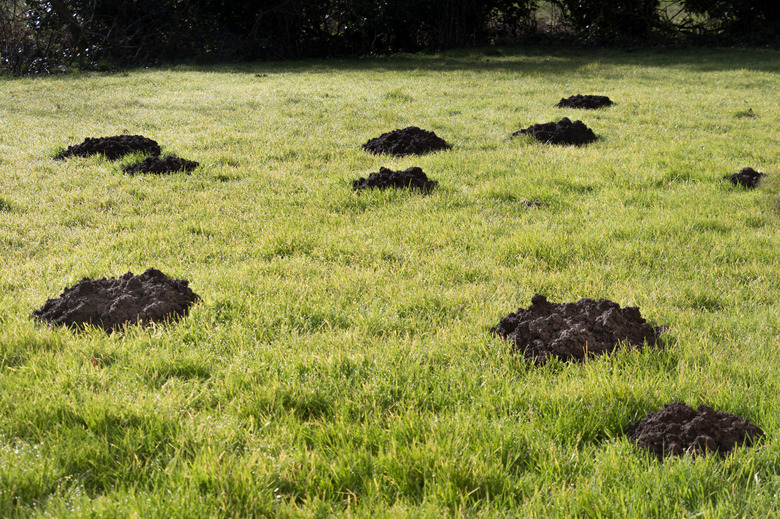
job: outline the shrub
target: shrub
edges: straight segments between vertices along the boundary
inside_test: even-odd
[[[780,28],[780,3],[776,0],[682,0],[683,5],[688,11],[705,17],[716,32],[743,37],[747,34],[754,33],[762,33],[777,38],[777,32]]]
[[[555,0],[552,2],[561,9],[568,25],[576,34],[589,40],[598,40],[631,39],[644,38],[650,35],[654,28],[658,26],[659,17],[658,12],[659,0],[623,0],[618,2],[611,0]]]

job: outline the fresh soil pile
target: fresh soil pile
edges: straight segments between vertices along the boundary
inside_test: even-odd
[[[161,152],[160,147],[156,141],[147,138],[140,135],[120,135],[118,136],[95,138],[87,138],[81,143],[76,145],[70,146],[64,151],[58,154],[55,159],[63,159],[75,156],[82,157],[86,157],[97,154],[102,154],[109,160],[114,160],[125,155],[139,152],[157,157]]]
[[[151,156],[138,163],[126,167],[122,170],[128,174],[146,173],[155,174],[164,174],[182,171],[187,172],[191,171],[197,167],[199,163],[195,161],[191,161],[173,156],[167,156],[163,157],[155,156]]]
[[[401,171],[393,171],[387,168],[381,167],[379,172],[372,172],[367,179],[362,177],[353,181],[352,186],[354,191],[358,191],[366,189],[378,189],[382,190],[390,188],[399,189],[407,188],[412,189],[418,189],[424,192],[429,192],[437,186],[439,182],[430,180],[420,167],[411,167]]]
[[[548,302],[545,296],[537,294],[532,299],[529,309],[521,308],[505,317],[491,331],[496,335],[513,343],[513,349],[538,364],[544,364],[554,356],[563,361],[580,361],[589,356],[612,352],[621,344],[627,347],[641,348],[643,344],[654,345],[664,328],[650,326],[641,316],[637,307],[621,308],[618,304],[606,299],[596,300],[586,298],[574,303],[557,304]]]
[[[757,187],[759,185],[761,178],[765,175],[749,167],[744,167],[737,173],[723,177],[723,180],[728,180],[733,184],[752,189]]]
[[[170,279],[160,271],[155,269],[148,269],[143,274],[136,276],[130,271],[119,278],[104,278],[96,280],[85,278],[71,287],[65,289],[58,299],[48,299],[42,309],[33,312],[32,316],[43,322],[80,328],[90,325],[102,327],[108,332],[125,324],[175,319],[186,315],[190,306],[201,298],[188,287],[188,281]]]
[[[437,136],[434,132],[423,130],[417,127],[412,126],[402,129],[398,129],[383,134],[379,137],[371,139],[361,147],[366,151],[373,154],[387,154],[396,156],[419,155],[435,151],[451,149],[451,145]]]
[[[676,402],[667,405],[660,411],[648,414],[638,422],[627,429],[626,436],[640,447],[647,449],[661,460],[665,454],[681,456],[685,453],[704,454],[710,452],[727,453],[737,446],[744,444],[751,444],[765,435],[759,427],[747,420],[726,412],[716,410],[703,404],[694,409],[683,402]]]
[[[614,104],[607,96],[593,95],[578,95],[580,94],[566,98],[562,98],[556,107],[565,108],[588,109],[596,109]]]
[[[579,120],[573,122],[565,117],[556,123],[554,122],[533,125],[529,127],[513,133],[512,136],[529,135],[546,144],[581,145],[593,142],[597,140],[596,134]]]

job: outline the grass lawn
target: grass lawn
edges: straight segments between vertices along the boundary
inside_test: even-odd
[[[358,60],[243,64],[0,80],[0,517],[438,517],[773,517],[780,485],[780,219],[780,53],[773,51],[724,49],[653,52],[500,50]],[[668,326],[664,348],[613,354],[581,364],[530,365],[488,330],[539,292],[555,303],[602,298],[637,307],[652,324]],[[55,329],[34,322],[29,314],[84,277],[114,277],[152,267],[187,281],[202,299],[180,323],[104,331]],[[768,435],[759,445],[718,456],[653,459],[622,436],[628,425],[676,400],[709,405],[756,422]],[[191,174],[125,176],[120,169],[139,157],[110,162],[100,157],[56,161],[51,158],[69,144],[125,132],[153,138],[168,152],[202,164]],[[436,132],[453,150],[408,159],[367,155],[360,145],[384,132],[413,125]],[[440,186],[428,196],[406,191],[353,193],[350,181],[380,168],[419,166]],[[548,146],[510,133],[564,117],[582,120],[600,139],[585,147]],[[608,95],[616,105],[594,111],[555,108],[560,98],[579,93]],[[767,174],[759,189],[749,191],[720,180],[748,165]]]

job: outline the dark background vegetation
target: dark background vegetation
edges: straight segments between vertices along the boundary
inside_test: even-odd
[[[499,45],[511,42],[545,39],[592,45],[613,45],[692,42],[727,44],[777,45],[780,28],[780,2],[773,0],[397,0],[0,0],[0,70],[14,75],[53,72],[69,67],[102,68],[159,64],[164,62],[276,59],[337,56],[358,56],[482,45]]]

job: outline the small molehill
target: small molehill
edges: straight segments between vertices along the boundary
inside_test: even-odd
[[[161,148],[157,142],[151,139],[138,135],[121,135],[117,136],[96,138],[86,138],[82,143],[70,146],[64,151],[55,156],[55,159],[64,159],[70,157],[86,157],[97,154],[102,154],[109,160],[114,160],[128,154],[137,153],[142,153],[154,156],[159,156],[161,152]]]
[[[385,167],[381,167],[379,172],[371,172],[368,178],[360,178],[352,181],[353,190],[358,191],[366,189],[378,189],[382,190],[390,188],[397,189],[418,189],[424,192],[429,192],[437,186],[439,182],[430,180],[420,167],[411,167],[401,171],[393,171]]]
[[[722,180],[727,180],[736,185],[751,189],[757,188],[764,174],[757,171],[749,167],[744,167],[740,171],[729,176],[724,176]]]
[[[589,109],[596,109],[613,105],[614,103],[607,96],[595,95],[582,95],[578,94],[567,98],[562,98],[559,103],[554,106],[564,108]]]
[[[620,346],[639,349],[645,344],[654,346],[664,328],[651,326],[641,316],[638,307],[621,307],[616,303],[606,299],[596,300],[586,298],[574,303],[549,303],[545,296],[537,294],[531,299],[531,306],[527,309],[520,308],[503,319],[491,330],[493,334],[511,342],[515,351],[538,364],[543,364],[554,357],[564,361],[581,361],[588,357],[611,352]]]
[[[649,413],[637,423],[627,429],[626,436],[640,447],[646,449],[661,460],[665,455],[704,454],[715,452],[724,454],[736,447],[745,444],[749,445],[764,436],[764,432],[756,425],[747,420],[726,412],[716,410],[703,404],[694,409],[683,402],[676,402],[668,405],[656,413]]]
[[[96,280],[85,278],[71,287],[65,289],[57,299],[48,299],[43,308],[33,312],[32,317],[51,324],[83,328],[89,325],[101,327],[109,332],[123,325],[144,322],[158,322],[180,318],[187,315],[189,307],[201,298],[188,287],[188,280],[170,279],[160,271],[155,269],[148,269],[143,274],[136,276],[130,271],[119,278],[103,278]]]
[[[163,157],[155,156],[151,156],[138,163],[126,167],[122,170],[128,174],[148,173],[149,174],[165,174],[183,171],[184,172],[190,172],[200,165],[198,162],[184,159],[174,156],[167,156]]]
[[[587,144],[597,140],[596,134],[579,120],[573,122],[569,119],[565,117],[559,121],[533,125],[529,127],[513,133],[511,137],[516,137],[522,135],[529,135],[546,144],[579,145]]]
[[[412,126],[402,129],[397,129],[370,140],[361,147],[370,154],[386,154],[396,156],[419,155],[441,150],[451,149],[451,145],[436,135],[434,132],[423,130],[417,127]]]

